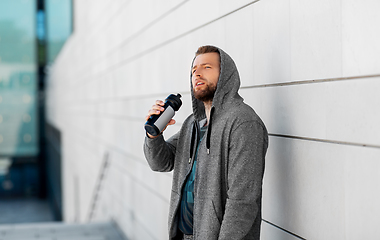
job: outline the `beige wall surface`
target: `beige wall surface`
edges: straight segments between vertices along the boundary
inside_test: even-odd
[[[198,46],[209,44],[220,47],[230,54],[238,66],[242,83],[240,93],[262,118],[270,134],[270,144],[267,155],[263,191],[263,213],[262,240],[295,239],[342,239],[346,240],[377,239],[379,235],[380,197],[380,19],[380,1],[376,0],[234,0],[175,0],[156,1],[152,0],[76,0],[74,4],[74,31],[49,71],[47,86],[47,121],[62,132],[64,219],[68,222],[81,222],[113,219],[130,239],[155,240],[167,239],[167,221],[172,173],[155,173],[150,170],[143,155],[142,146],[145,135],[143,125],[147,111],[156,99],[164,99],[168,94],[180,92],[183,96],[183,106],[176,115],[177,124],[168,128],[164,134],[167,138],[180,129],[181,124],[191,112],[189,85],[190,64]],[[90,214],[94,200],[93,195],[102,172],[104,175],[91,219]],[[102,164],[107,157],[108,165],[103,172]]]

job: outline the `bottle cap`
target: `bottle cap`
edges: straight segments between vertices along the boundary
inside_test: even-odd
[[[166,101],[172,106],[175,111],[178,111],[182,104],[182,102],[180,98],[183,97],[178,93],[177,95],[171,94],[166,98]]]

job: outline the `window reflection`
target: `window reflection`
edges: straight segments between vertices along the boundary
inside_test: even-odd
[[[36,58],[36,25],[35,20],[36,16],[36,2],[33,0],[2,0],[0,4],[0,102],[1,106],[0,111],[0,121],[1,125],[0,130],[0,155],[7,156],[35,156],[38,152],[38,143],[31,137],[37,135],[37,123],[32,119],[35,119],[37,109],[36,102],[36,75],[37,71]]]

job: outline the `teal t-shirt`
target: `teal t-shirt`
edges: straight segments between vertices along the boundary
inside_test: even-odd
[[[179,224],[179,228],[184,234],[189,235],[193,235],[193,218],[194,196],[194,186],[196,166],[198,151],[200,144],[207,129],[207,126],[205,126],[200,129],[200,139],[197,145],[196,152],[194,158],[192,169],[188,177],[185,185],[182,191],[182,196],[180,209]]]

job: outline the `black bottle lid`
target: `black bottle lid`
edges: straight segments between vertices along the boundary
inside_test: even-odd
[[[180,98],[183,97],[178,93],[177,95],[171,94],[165,99],[168,104],[170,104],[175,111],[178,111],[182,104],[182,102]]]

